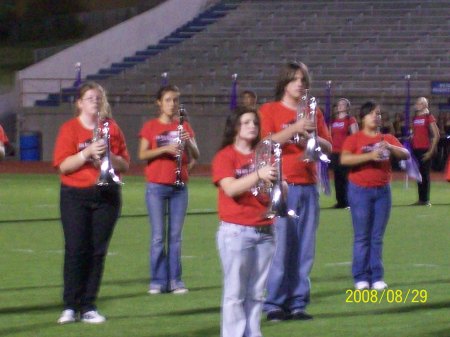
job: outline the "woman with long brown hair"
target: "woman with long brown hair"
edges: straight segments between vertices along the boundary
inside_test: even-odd
[[[223,286],[221,332],[221,337],[252,336],[261,336],[260,325],[260,319],[264,298],[264,289],[274,249],[274,238],[272,230],[272,220],[265,217],[268,201],[253,195],[251,189],[261,180],[268,183],[276,179],[276,168],[270,165],[255,169],[255,147],[259,140],[259,117],[254,107],[237,107],[228,118],[226,125],[221,147],[214,158],[212,164],[212,179],[218,190],[218,205],[220,225],[217,234],[217,244],[222,264],[223,274]]]

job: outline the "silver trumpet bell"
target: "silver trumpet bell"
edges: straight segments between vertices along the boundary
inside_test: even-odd
[[[288,210],[286,202],[287,186],[282,179],[282,153],[281,144],[273,142],[273,150],[274,162],[276,166],[277,170],[277,177],[273,184],[271,188],[269,205],[266,211],[265,218],[272,219],[276,217],[296,216],[294,210]]]
[[[307,141],[304,153],[303,160],[307,162],[314,162],[320,160],[329,164],[330,160],[326,154],[322,152],[321,148],[317,139],[317,134],[315,130],[311,135],[311,136]],[[317,103],[315,97],[311,97],[309,101],[309,114],[308,118],[311,118],[313,122],[317,125],[316,112]]]
[[[276,217],[286,217],[288,214],[287,206],[286,203],[284,193],[280,184],[275,183],[272,188],[270,203],[268,207],[266,212],[265,217],[269,219],[272,219]]]
[[[114,169],[112,166],[110,155],[110,139],[109,128],[109,124],[107,121],[103,123],[102,132],[103,138],[107,146],[105,155],[101,158],[100,173],[99,177],[97,181],[97,186],[107,186],[113,184],[121,185],[124,183],[120,179],[115,173]]]

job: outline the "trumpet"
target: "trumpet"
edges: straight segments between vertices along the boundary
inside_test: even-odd
[[[182,179],[182,163],[185,143],[182,139],[182,135],[184,131],[183,123],[186,116],[186,110],[183,104],[180,104],[178,111],[179,115],[179,123],[177,129],[178,134],[176,140],[177,145],[178,143],[178,149],[177,153],[175,157],[176,163],[176,170],[175,168],[176,179],[174,183],[174,187],[179,189],[184,188],[185,184]]]
[[[275,217],[296,216],[294,210],[287,210],[286,197],[286,185],[282,178],[282,149],[280,144],[272,141],[271,137],[270,137],[260,142],[256,147],[255,152],[255,158],[254,169],[257,170],[268,165],[274,165],[277,171],[277,176],[275,181],[270,184],[260,179],[257,184],[251,189],[252,194],[256,196],[263,195],[269,196],[269,204],[264,215],[267,218],[271,219]]]
[[[272,153],[273,143],[271,137],[265,139],[258,143],[255,149],[254,166],[254,170],[256,171],[265,166],[273,164],[273,157]],[[271,189],[272,185],[262,180],[259,180],[256,185],[252,187],[251,191],[254,196],[258,196],[260,194],[265,194],[267,195],[271,193]]]
[[[308,106],[310,98],[309,95],[310,97],[309,89],[304,89],[301,95],[299,104],[297,106],[296,120],[298,121],[308,115]],[[299,134],[294,135],[294,143],[299,144],[302,140]]]
[[[271,188],[270,199],[269,205],[266,212],[265,217],[271,219],[275,217],[285,217],[289,215],[293,215],[293,211],[288,211],[286,203],[286,191],[283,185],[282,176],[282,151],[280,143],[274,143],[273,145],[274,163],[276,167],[277,171],[277,177],[273,184]]]
[[[107,186],[114,183],[115,184],[122,185],[123,183],[120,179],[115,173],[114,169],[111,162],[110,153],[110,143],[109,122],[106,120],[102,120],[100,116],[100,112],[97,112],[97,125],[93,132],[93,137],[92,142],[96,142],[102,138],[106,145],[106,151],[104,155],[100,158],[99,158],[101,162],[100,167],[100,173],[99,177],[97,181],[97,186]]]
[[[318,141],[316,131],[312,131],[306,143],[305,151],[302,159],[306,162],[314,162],[320,160],[323,162],[330,163],[330,160],[327,155],[323,153]],[[315,97],[309,97],[308,91],[305,96],[302,96],[301,102],[299,105],[299,109],[300,113],[297,118],[307,118],[311,119],[317,128],[317,103]]]

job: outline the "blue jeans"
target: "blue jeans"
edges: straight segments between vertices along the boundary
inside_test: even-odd
[[[260,321],[264,298],[264,290],[274,249],[274,240],[271,226],[265,226],[261,228],[221,222],[217,235],[217,244],[223,268],[223,287],[221,337],[262,337],[260,329]]]
[[[365,281],[372,283],[383,280],[384,274],[384,269],[382,259],[383,238],[388,220],[390,215],[391,205],[391,192],[389,184],[384,186],[369,188],[359,186],[349,182],[348,191],[348,198],[351,209],[351,213],[354,232],[353,255],[352,271],[354,282]]]
[[[170,185],[148,183],[146,191],[146,200],[151,228],[150,267],[151,274],[150,289],[158,289],[164,292],[184,287],[184,283],[181,279],[182,270],[181,263],[181,253],[182,231],[183,226],[188,203],[188,191],[186,185],[184,188],[178,189]]]
[[[287,201],[287,208],[296,212],[297,218],[293,217],[277,218],[275,222],[276,244],[275,253],[269,274],[267,289],[267,299],[264,306],[264,311],[269,312],[277,310],[282,310],[289,312],[296,310],[304,310],[310,299],[310,281],[309,276],[313,265],[315,254],[316,231],[318,226],[319,216],[319,210],[318,191],[316,185],[289,185]]]

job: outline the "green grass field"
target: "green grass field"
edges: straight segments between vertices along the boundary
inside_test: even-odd
[[[0,181],[0,336],[17,337],[82,337],[200,337],[219,336],[221,281],[221,272],[215,241],[217,223],[215,190],[207,178],[193,178],[190,184],[190,203],[184,231],[183,258],[184,280],[191,291],[185,295],[147,295],[149,228],[144,201],[144,182],[142,177],[125,177],[123,211],[112,240],[98,303],[99,310],[108,317],[107,323],[97,326],[85,325],[81,323],[59,326],[56,321],[61,309],[63,242],[58,213],[58,177],[51,175],[22,175],[2,174]],[[434,182],[432,188],[432,208],[407,206],[416,200],[416,189],[413,183],[407,190],[402,182],[394,182],[392,214],[385,238],[384,258],[387,282],[393,291],[378,303],[348,303],[352,281],[350,273],[352,234],[349,211],[332,209],[333,197],[322,196],[320,225],[318,233],[316,259],[312,274],[312,301],[307,311],[314,315],[314,321],[303,322],[262,323],[264,337],[351,336],[398,336],[437,337],[450,336],[450,264],[449,260],[450,220],[450,183]]]

